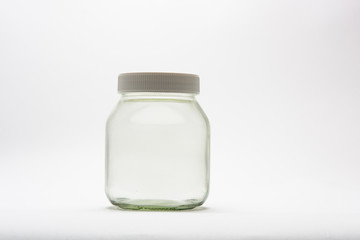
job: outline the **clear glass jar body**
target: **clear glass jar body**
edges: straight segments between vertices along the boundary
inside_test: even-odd
[[[125,93],[108,119],[106,129],[106,194],[112,204],[127,209],[150,210],[166,210],[189,209],[203,204],[207,197],[209,186],[209,143],[210,135],[208,119],[197,102],[194,94],[172,93]]]

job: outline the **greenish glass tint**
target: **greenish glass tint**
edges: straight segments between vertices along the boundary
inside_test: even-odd
[[[208,119],[196,100],[194,94],[176,93],[123,93],[119,102],[107,121],[106,132],[106,194],[111,203],[124,209],[143,210],[178,210],[189,209],[202,205],[208,196],[209,188],[209,156],[210,132]]]

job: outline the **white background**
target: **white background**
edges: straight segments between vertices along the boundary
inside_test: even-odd
[[[132,1],[1,1],[0,6],[0,239],[6,239],[225,239],[360,239],[360,1]],[[109,203],[104,194],[104,130],[106,118],[118,100],[117,89],[117,77],[118,73],[134,71],[162,71],[195,73],[201,76],[201,93],[198,99],[210,120],[212,129],[211,148],[211,190],[207,203],[196,210],[180,212],[137,212],[118,210]]]

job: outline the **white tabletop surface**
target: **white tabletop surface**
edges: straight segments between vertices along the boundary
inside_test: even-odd
[[[290,213],[276,213],[254,212],[243,210],[226,205],[222,206],[209,204],[190,211],[170,212],[147,212],[122,210],[105,204],[94,206],[76,206],[42,207],[26,208],[20,205],[16,207],[1,206],[0,225],[0,239],[360,239],[360,214],[340,214]]]
[[[11,164],[4,164],[0,170],[1,190],[0,221],[0,239],[342,239],[360,239],[360,213],[355,196],[343,190],[342,194],[332,195],[331,189],[323,187],[320,193],[313,192],[313,196],[301,197],[301,195],[311,193],[298,186],[300,193],[292,197],[294,191],[286,189],[286,185],[272,188],[272,193],[264,188],[269,186],[257,185],[258,191],[252,191],[241,184],[222,185],[224,180],[228,181],[232,178],[214,173],[210,196],[203,206],[191,210],[170,212],[164,211],[156,212],[123,210],[111,205],[106,198],[103,189],[103,179],[102,162],[91,157],[87,158],[90,164],[87,168],[81,168],[80,156],[75,154],[66,160],[64,155],[59,154],[55,161],[46,162],[40,156],[36,159],[34,153],[26,163],[24,155],[5,157]],[[246,186],[256,185],[254,182]],[[58,164],[63,158],[63,164]]]

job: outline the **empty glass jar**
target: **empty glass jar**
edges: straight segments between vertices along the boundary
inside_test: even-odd
[[[208,195],[209,183],[209,140],[210,136],[208,119],[194,97],[199,93],[199,76],[191,74],[169,73],[126,73],[119,75],[118,84],[118,89],[122,96],[119,102],[107,121],[106,132],[106,194],[112,204],[126,209],[149,210],[172,210],[189,209],[203,204]]]

